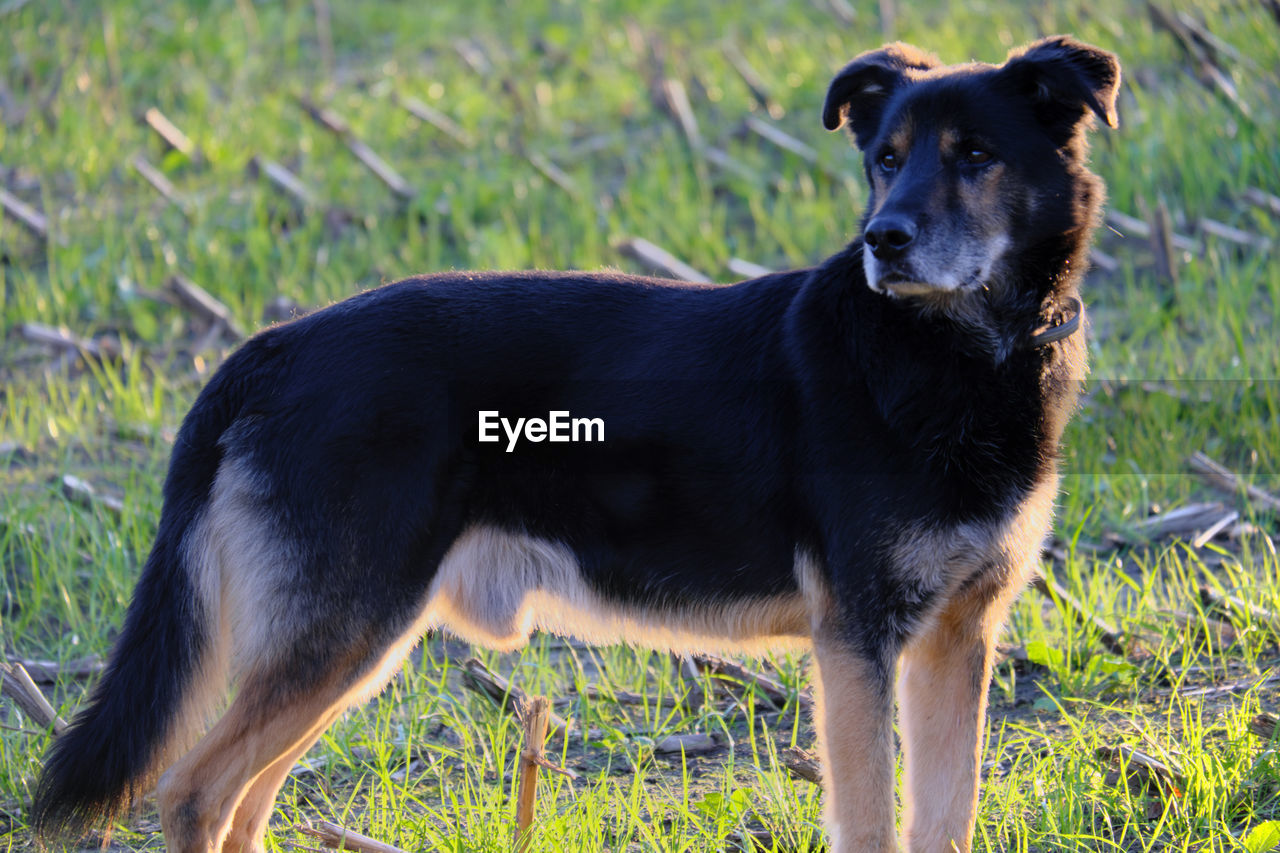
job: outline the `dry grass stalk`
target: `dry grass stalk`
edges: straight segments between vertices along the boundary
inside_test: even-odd
[[[1270,239],[1209,218],[1201,218],[1198,222],[1200,229],[1205,233],[1230,242],[1254,248],[1260,251],[1268,251],[1273,244]]]
[[[1243,198],[1248,203],[1261,208],[1276,216],[1280,216],[1280,197],[1266,192],[1258,188],[1250,187],[1244,191]]]
[[[855,24],[857,20],[857,14],[855,8],[846,0],[828,0],[828,6],[832,12],[843,25],[850,26]]]
[[[894,41],[896,38],[896,31],[897,13],[896,0],[879,0],[879,8],[882,36],[885,41]]]
[[[179,196],[175,187],[163,173],[149,163],[140,153],[130,159],[130,166],[154,189],[164,198],[180,210],[184,215],[188,213],[186,205]]]
[[[193,281],[179,274],[173,274],[167,279],[166,286],[182,305],[213,326],[218,327],[234,340],[242,340],[245,336],[243,330],[239,327],[229,309],[222,303]]]
[[[412,96],[396,95],[395,100],[403,108],[417,118],[431,125],[465,148],[470,148],[474,146],[474,139],[451,118],[444,113]]]
[[[480,45],[468,39],[459,38],[453,42],[454,49],[473,71],[482,76],[487,76],[493,73],[493,66]]]
[[[328,821],[322,821],[314,826],[299,826],[299,831],[316,838],[323,846],[335,849],[357,851],[361,853],[407,853],[403,849],[371,838]]]
[[[403,200],[409,200],[416,196],[417,192],[395,169],[355,135],[347,122],[335,113],[312,102],[305,98],[299,97],[298,102],[304,111],[320,125],[342,138],[348,149],[396,195]]]
[[[0,441],[0,460],[6,461],[10,466],[29,464],[37,459],[36,455],[21,444],[15,441]],[[23,528],[27,525],[19,525],[18,527]]]
[[[1205,502],[1183,506],[1158,515],[1149,517],[1134,525],[1136,531],[1151,539],[1157,539],[1170,536],[1190,537],[1199,534],[1219,521],[1228,510],[1221,502]]]
[[[1160,394],[1189,404],[1200,403],[1211,403],[1213,399],[1212,395],[1207,392],[1193,394],[1183,389],[1167,383],[1145,380],[1138,383],[1138,387],[1143,391],[1154,394]]]
[[[771,97],[766,84],[758,72],[745,57],[734,42],[726,42],[722,48],[722,52],[726,59],[738,74],[751,92],[753,96],[771,117],[778,118],[784,113],[783,108]]]
[[[1123,236],[1130,234],[1135,237],[1145,239],[1151,239],[1154,233],[1152,227],[1143,220],[1115,210],[1108,210],[1105,215],[1106,222]],[[1170,235],[1169,242],[1174,248],[1185,251],[1196,251],[1199,247],[1198,243],[1190,237],[1175,232]]]
[[[535,798],[538,775],[543,755],[549,717],[551,712],[549,700],[542,696],[537,696],[520,705],[520,713],[524,729],[524,746],[520,758],[514,848],[519,853],[527,850],[530,842],[530,832],[535,812]]]
[[[672,657],[677,677],[684,690],[683,696],[679,698],[680,704],[691,711],[696,711],[703,707],[707,699],[706,694],[701,684],[700,669],[691,655],[672,652]]]
[[[1201,549],[1221,533],[1230,525],[1236,522],[1239,518],[1239,513],[1236,511],[1228,511],[1216,522],[1203,532],[1196,536],[1191,545],[1196,549]]]
[[[26,670],[20,663],[10,664],[0,663],[0,695],[8,696],[30,720],[41,728],[51,728],[54,735],[60,735],[67,727],[67,722],[62,719],[35,684]]]
[[[192,140],[159,110],[153,107],[146,110],[144,114],[144,120],[164,141],[168,145],[193,160],[197,159],[198,153],[195,145]]]
[[[1222,649],[1235,644],[1239,637],[1239,632],[1231,623],[1207,614],[1195,613],[1182,610],[1162,610],[1157,611],[1170,618],[1179,625],[1181,629],[1188,630],[1208,640],[1215,649]]]
[[[818,785],[822,784],[820,766],[815,755],[808,751],[798,747],[789,747],[782,750],[777,753],[783,764],[792,775]]]
[[[539,172],[573,199],[582,200],[582,192],[574,179],[553,162],[543,155],[536,152],[532,152],[527,155],[528,160]]]
[[[48,225],[47,218],[15,196],[0,187],[0,208],[9,215],[20,223],[40,239],[48,239]]]
[[[711,279],[656,245],[642,238],[631,238],[618,243],[618,249],[647,265],[663,271],[678,279],[698,283],[711,283]]]
[[[838,170],[821,161],[815,149],[804,142],[773,124],[754,116],[748,116],[745,121],[745,128],[766,141],[783,150],[793,154],[820,170],[833,181],[848,183],[849,178]]]
[[[769,830],[761,828],[744,828],[726,840],[726,853],[730,851],[742,851],[742,853],[767,853],[792,849],[774,836]]]
[[[1150,819],[1158,818],[1163,813],[1165,804],[1182,797],[1185,782],[1182,774],[1154,757],[1127,746],[1112,747],[1102,746],[1095,749],[1095,756],[1109,765],[1110,769],[1105,778],[1107,784],[1114,786],[1123,781],[1134,794],[1155,794],[1147,803],[1146,815]]]
[[[470,658],[463,663],[462,681],[464,686],[490,698],[501,708],[509,706],[515,710],[527,704],[531,699],[521,687],[512,684],[509,680],[491,671],[477,658]],[[559,731],[567,731],[569,725],[567,721],[553,712],[549,710],[549,723],[552,730]]]
[[[1091,265],[1095,268],[1107,273],[1112,273],[1118,271],[1121,265],[1118,259],[1099,249],[1094,248],[1090,250],[1089,258]]]
[[[1196,451],[1188,461],[1190,469],[1209,485],[1225,493],[1237,495],[1243,492],[1251,502],[1271,511],[1280,512],[1280,499],[1266,491],[1243,481],[1241,477],[1214,460],[1202,452]]]
[[[106,666],[101,656],[91,655],[62,664],[52,661],[25,659],[18,662],[28,673],[33,682],[40,684],[53,684],[59,681],[83,679],[99,674]]]
[[[1173,230],[1172,219],[1163,198],[1157,203],[1153,216],[1150,243],[1155,260],[1157,275],[1169,282],[1176,282],[1179,268],[1179,259],[1173,243]]]
[[[1148,0],[1147,8],[1154,25],[1169,32],[1182,48],[1187,58],[1195,68],[1202,83],[1217,89],[1245,115],[1252,115],[1249,105],[1242,100],[1219,54],[1225,46],[1239,60],[1240,55],[1221,40],[1209,33],[1202,23],[1186,13],[1174,14],[1167,12],[1154,2]]]
[[[684,733],[665,736],[654,743],[653,749],[656,754],[697,754],[711,752],[719,748],[720,744],[712,735],[704,733]]]
[[[777,680],[749,669],[735,662],[716,656],[704,654],[697,654],[692,657],[699,668],[710,673],[720,679],[739,683],[748,687],[754,687],[757,694],[761,696],[778,710],[783,710],[790,696],[789,691]],[[812,697],[801,692],[798,696],[798,702],[802,708],[812,708]]]
[[[0,18],[14,14],[19,11],[31,2],[31,0],[9,0],[0,6]]]
[[[1231,618],[1234,614],[1246,615],[1256,621],[1280,628],[1280,617],[1268,609],[1254,603],[1229,594],[1219,593],[1206,586],[1200,586],[1199,595],[1202,604],[1205,608],[1220,612],[1230,621],[1236,621]]]
[[[316,206],[316,197],[313,191],[299,178],[281,164],[255,155],[249,162],[248,169],[251,176],[264,175],[271,184],[303,206]]]
[[[67,474],[62,477],[62,489],[64,496],[75,503],[90,509],[99,506],[105,509],[113,515],[118,517],[123,514],[124,508],[122,500],[113,496],[99,494],[90,483],[73,475]]]
[[[614,689],[596,684],[589,684],[584,687],[582,694],[587,698],[599,701],[613,702],[620,705],[634,705],[659,704],[666,707],[674,707],[678,703],[670,697],[664,697],[660,704],[655,697],[629,691]]]
[[[1280,682],[1280,672],[1273,672],[1262,678],[1254,676],[1226,683],[1193,688],[1185,688],[1178,691],[1178,695],[1185,697],[1198,697],[1203,699],[1214,698],[1219,696],[1243,692],[1253,689],[1272,685]]]
[[[19,325],[18,332],[25,339],[34,343],[57,347],[69,351],[73,357],[80,353],[96,359],[112,358],[120,356],[119,348],[114,342],[107,340],[96,341],[91,339],[76,337],[66,330],[37,323],[28,322]]]
[[[1280,724],[1280,720],[1275,715],[1267,713],[1260,713],[1252,718],[1248,726],[1249,731],[1253,734],[1266,740],[1272,740],[1276,735],[1277,729]]]
[[[1077,599],[1060,585],[1039,576],[1033,583],[1034,588],[1043,595],[1064,608],[1071,617],[1079,624],[1094,628],[1099,634],[1100,642],[1112,653],[1122,655],[1128,653],[1122,634],[1103,619],[1092,613]]]
[[[734,257],[729,260],[727,264],[728,269],[735,275],[740,276],[745,279],[759,277],[770,274],[775,271],[770,268],[742,259]]]
[[[810,163],[816,163],[818,159],[817,153],[812,147],[774,125],[754,116],[748,116],[745,122],[747,128],[753,133],[781,149],[791,153]]]
[[[313,0],[313,7],[315,19],[318,45],[320,49],[321,62],[325,79],[332,79],[335,68],[335,55],[331,22],[332,18],[330,6],[327,0]]]
[[[702,137],[684,85],[680,80],[671,78],[664,78],[661,83],[661,90],[665,106],[680,126],[691,146],[695,151],[700,150],[704,147]]]
[[[758,173],[738,160],[732,157],[722,149],[709,145],[703,147],[699,152],[707,162],[725,171],[733,174],[741,178],[754,179]]]

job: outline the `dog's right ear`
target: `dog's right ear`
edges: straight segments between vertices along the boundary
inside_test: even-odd
[[[842,69],[830,84],[823,110],[823,124],[827,130],[838,130],[847,120],[859,148],[865,149],[876,133],[885,106],[894,92],[916,72],[922,72],[938,66],[940,62],[933,56],[911,45],[898,42],[859,55]]]

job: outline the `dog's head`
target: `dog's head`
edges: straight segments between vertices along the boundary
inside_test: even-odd
[[[824,126],[833,131],[847,122],[863,157],[871,195],[863,225],[864,267],[870,288],[899,296],[951,295],[999,286],[1009,261],[1031,247],[1094,226],[1102,193],[1099,182],[1087,171],[1084,135],[1095,115],[1114,128],[1120,71],[1115,55],[1066,37],[1049,37],[1011,53],[1003,65],[971,64],[947,67],[917,48],[899,42],[861,55],[843,68],[830,85],[823,112]]]

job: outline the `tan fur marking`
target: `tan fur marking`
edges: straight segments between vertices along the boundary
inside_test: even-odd
[[[289,614],[284,608],[287,598],[271,585],[281,577],[267,568],[299,564],[299,559],[272,528],[269,514],[262,507],[270,502],[261,477],[244,460],[228,459],[221,464],[196,537],[197,549],[189,548],[190,564],[196,568],[205,601],[210,603],[210,612],[216,615],[222,639],[220,645],[231,653],[227,662],[233,678],[260,665],[277,647],[281,633],[287,634]]]
[[[987,166],[976,180],[959,182],[959,192],[966,212],[984,242],[1003,239],[1007,244],[1007,235],[1011,229],[1011,214],[1006,201],[1011,196],[1003,181],[1009,172],[1002,162],[996,161]],[[961,157],[966,152],[958,152]]]
[[[264,565],[272,565],[284,557],[276,547],[277,538],[265,529],[261,512],[255,511],[252,501],[262,490],[248,466],[229,459],[220,466],[208,505],[187,531],[182,546],[205,617],[209,639],[189,686],[158,766],[167,767],[196,743],[225,697],[228,683],[270,647],[275,636],[269,629],[279,623],[262,616],[271,599],[260,580],[271,575],[258,569]]]
[[[802,593],[724,604],[662,609],[655,612],[613,604],[592,591],[581,578],[576,559],[568,548],[536,537],[479,526],[462,533],[443,560],[432,585],[427,619],[431,624],[445,628],[472,642],[507,651],[522,646],[535,629],[571,635],[593,643],[629,642],[660,649],[761,653],[771,648],[803,645],[809,631],[809,608],[802,582]],[[795,571],[801,576],[802,566],[798,559]]]
[[[869,662],[850,652],[846,643],[819,635],[814,644],[815,721],[817,728],[819,757],[824,779],[824,809],[832,853],[888,853],[896,851],[893,796],[894,778],[892,723],[892,692],[887,685],[876,685]]]
[[[906,159],[909,155],[914,135],[914,128],[909,119],[901,124],[892,131],[888,138],[888,148],[894,152],[899,158]]]
[[[286,752],[253,780],[237,806],[227,835],[222,844],[221,853],[262,853],[264,837],[279,791],[295,764],[322,734],[322,729],[314,738],[304,739],[305,744]]]
[[[905,845],[912,851],[969,850],[974,824],[986,703],[995,638],[1011,604],[1025,584],[1050,525],[1057,478],[1053,475],[1040,485],[1003,523],[989,526],[964,525],[948,530],[917,530],[905,532],[895,553],[901,571],[919,579],[936,579],[944,585],[943,602],[917,630],[903,653],[898,693],[906,769],[903,795]],[[986,565],[986,574],[957,592],[954,587]]]
[[[382,655],[381,661],[355,683],[346,683],[344,675],[370,652],[367,648],[348,648],[345,660],[335,663],[330,680],[311,686],[310,691],[281,697],[274,672],[250,673],[231,707],[198,744],[162,776],[157,790],[165,839],[171,853],[204,853],[219,850],[232,835],[232,824],[243,806],[244,820],[235,830],[235,845],[261,845],[256,826],[266,818],[287,770],[349,706],[382,686],[384,674],[397,668],[416,636],[407,635]]]
[[[993,614],[999,607],[989,604],[989,589],[973,590],[960,599],[949,603],[927,631],[913,640],[902,657],[899,684],[900,726],[904,748],[903,822],[905,847],[911,851],[970,850],[978,792],[978,772],[985,722],[985,706],[994,638],[1001,618]]]

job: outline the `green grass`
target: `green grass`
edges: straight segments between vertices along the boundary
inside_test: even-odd
[[[846,139],[820,130],[819,109],[832,71],[883,38],[874,4],[860,4],[850,26],[819,2],[739,7],[637,2],[483,4],[116,2],[0,2],[0,182],[49,218],[51,239],[39,240],[7,216],[0,225],[0,495],[0,633],[4,656],[70,659],[107,650],[154,532],[171,433],[225,347],[192,351],[200,335],[187,311],[150,297],[176,271],[225,301],[242,327],[256,329],[277,296],[310,308],[410,273],[452,268],[639,267],[615,248],[622,238],[645,237],[722,282],[734,257],[778,268],[815,263],[851,237],[866,195]],[[1082,546],[1164,509],[1214,497],[1186,471],[1185,458],[1200,449],[1266,488],[1280,485],[1280,267],[1275,252],[1210,237],[1180,258],[1176,282],[1155,274],[1147,241],[1103,229],[1098,244],[1121,265],[1088,278],[1093,379],[1068,435],[1057,535],[1083,544],[1045,572],[1140,641],[1146,653],[1118,659],[1054,605],[1031,593],[1016,606],[1004,640],[1034,651],[1035,663],[1001,663],[992,690],[993,710],[977,845],[984,850],[1245,850],[1249,831],[1280,817],[1280,758],[1245,727],[1252,714],[1278,707],[1276,685],[1216,698],[1181,697],[1177,687],[1263,676],[1280,662],[1280,624],[1240,616],[1236,643],[1217,642],[1195,592],[1207,583],[1280,613],[1275,516],[1240,503],[1258,534],[1198,550],[1178,541],[1097,552]],[[687,691],[665,656],[623,648],[579,651],[539,637],[520,655],[481,655],[527,689],[558,698],[581,732],[554,743],[580,780],[548,776],[539,792],[542,849],[721,850],[748,829],[768,829],[783,850],[813,849],[820,839],[818,790],[780,771],[775,751],[813,737],[794,701],[779,715],[717,701],[673,711],[658,700]],[[1031,12],[1020,2],[899,3],[896,36],[951,59],[1000,59],[1007,47],[1060,30],[1118,51],[1126,68],[1120,130],[1096,134],[1093,158],[1116,210],[1146,218],[1162,202],[1183,234],[1208,217],[1280,244],[1280,219],[1241,200],[1250,186],[1280,195],[1280,24],[1262,3],[1161,1],[1206,23],[1243,108],[1195,76],[1193,64],[1139,2],[1067,2]],[[507,849],[519,732],[509,716],[459,686],[460,649],[437,638],[377,701],[344,717],[281,794],[270,843],[288,848],[297,822],[328,818],[409,849]],[[0,845],[23,850],[29,842],[23,810],[47,737],[6,709],[0,756]],[[1107,783],[1096,746],[1130,744],[1180,769],[1182,794],[1153,816],[1144,795]],[[402,204],[296,104],[301,95],[331,106],[418,190]],[[123,358],[66,369],[19,333],[31,321],[120,341]],[[764,78],[778,126],[817,150],[817,165],[741,131],[746,115],[768,117],[723,51],[736,47]],[[661,76],[686,85],[702,138],[732,163],[693,147],[651,94]],[[285,164],[313,189],[317,202],[302,209],[245,170],[254,154]],[[707,758],[654,755],[654,739],[691,731],[713,732],[733,745]],[[474,142],[463,145],[405,112],[396,97],[417,97],[459,121]],[[125,499],[121,515],[66,499],[59,481],[70,473]],[[157,106],[196,142],[197,158],[169,152],[140,118]],[[128,164],[136,154],[164,170],[187,211],[160,198]],[[147,812],[112,842],[130,849],[162,846]],[[652,697],[642,708],[583,698],[589,682]],[[780,657],[764,663],[795,691],[808,683],[803,659]],[[571,178],[572,192],[543,176],[529,156],[547,158]],[[65,683],[53,695],[68,714],[81,699],[83,685]],[[331,7],[329,51],[316,10]]]

